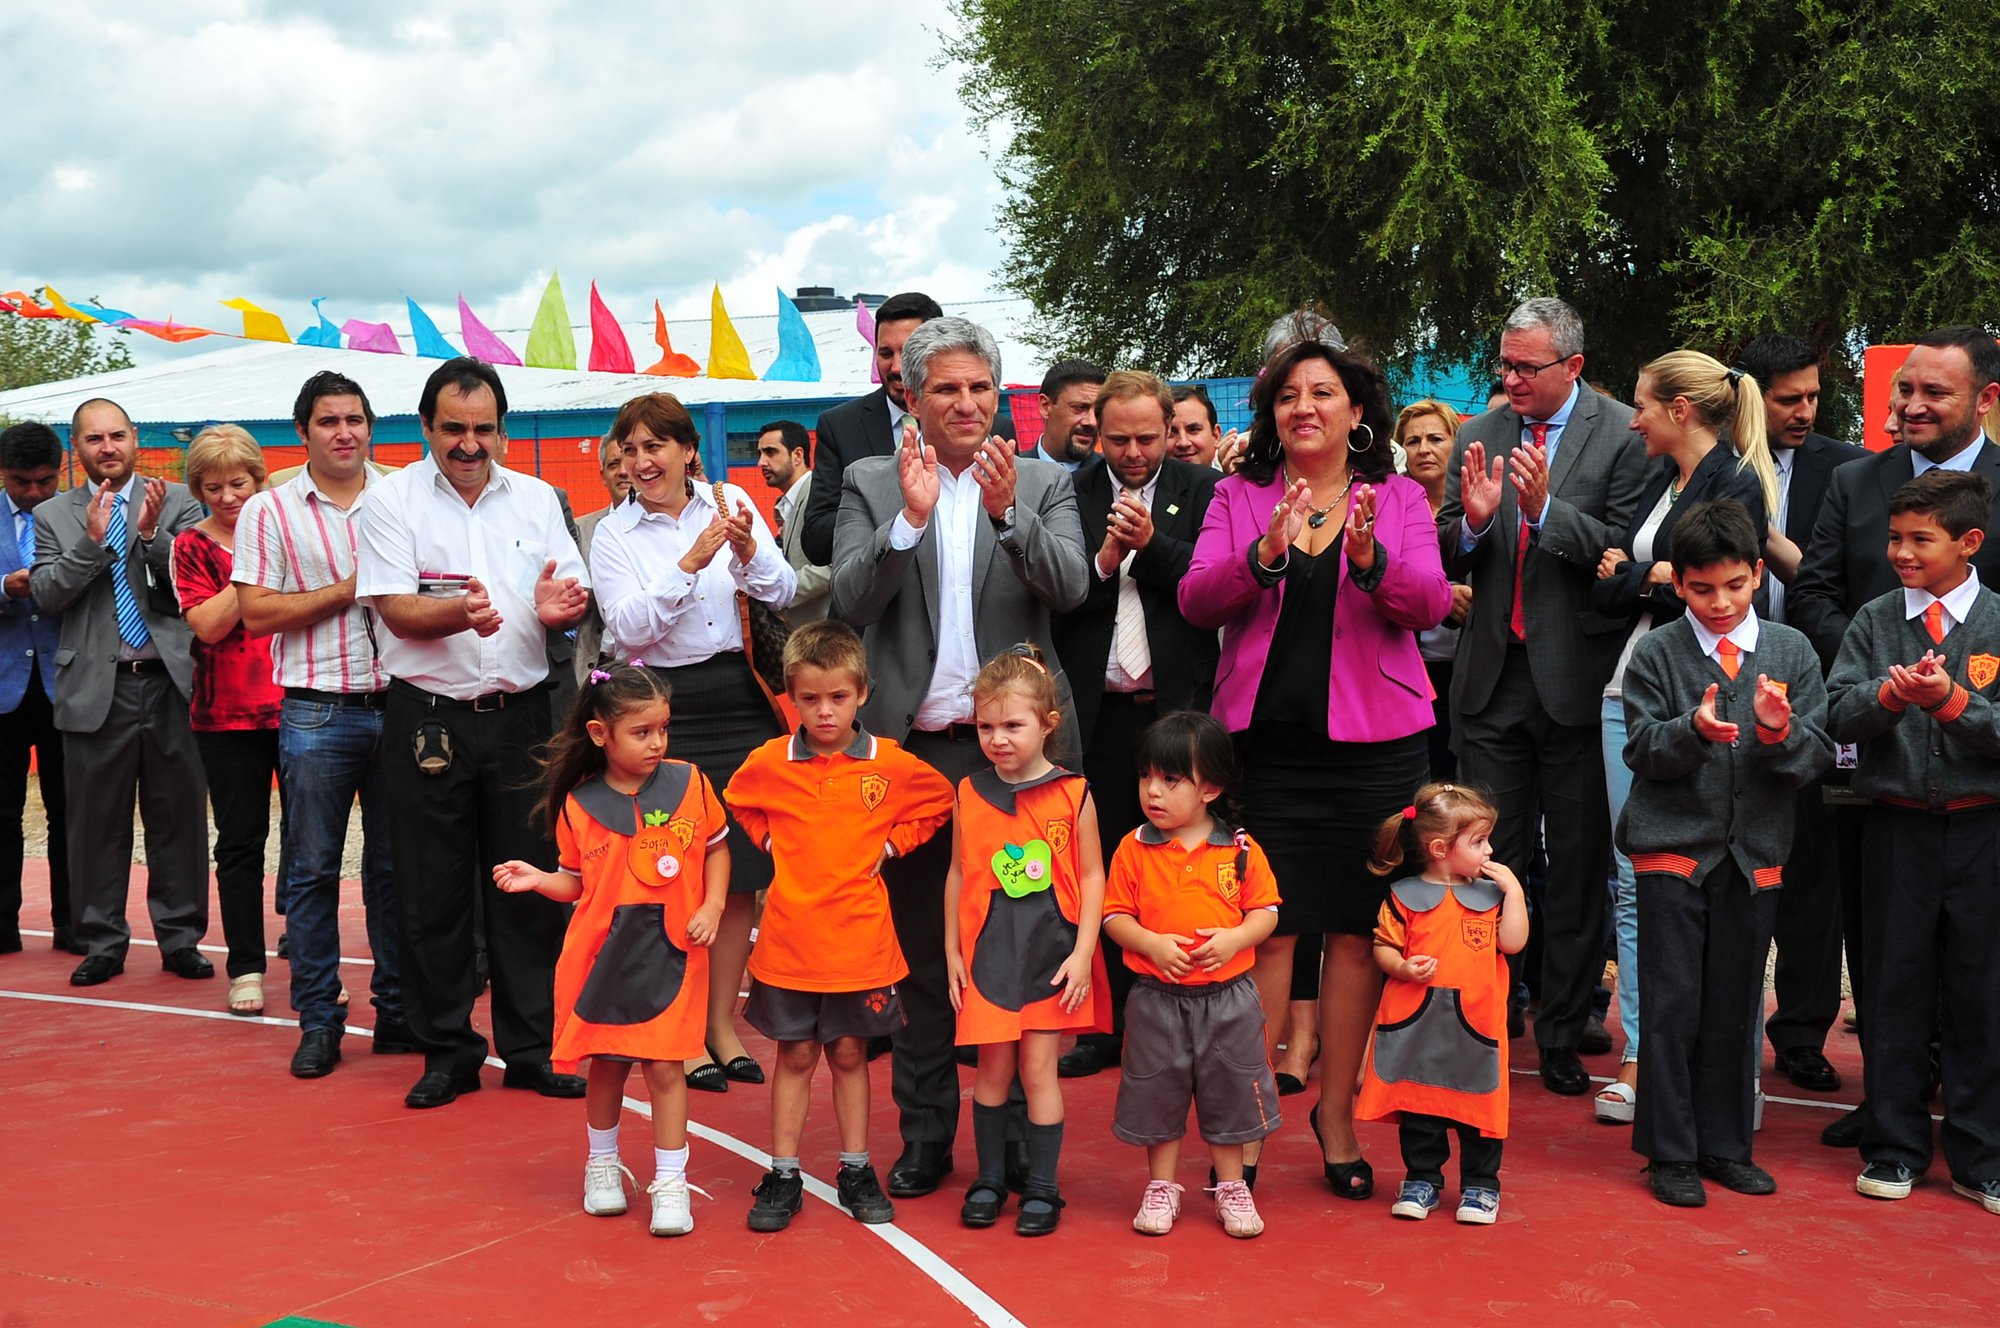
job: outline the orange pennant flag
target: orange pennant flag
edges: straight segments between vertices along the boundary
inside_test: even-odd
[[[657,299],[655,305],[656,325],[655,340],[662,353],[662,359],[642,372],[655,376],[696,377],[701,374],[701,365],[691,357],[674,351],[669,337],[668,326]]]

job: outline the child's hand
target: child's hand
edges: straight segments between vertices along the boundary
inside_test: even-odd
[[[1792,713],[1787,694],[1783,688],[1771,682],[1765,674],[1758,674],[1753,704],[1754,713],[1758,724],[1769,730],[1782,730],[1787,726]]]
[[[963,994],[968,984],[968,976],[961,954],[954,952],[947,952],[948,990],[954,1012],[963,1012]]]
[[[724,905],[719,901],[713,905],[705,904],[694,912],[689,919],[687,930],[689,944],[696,946],[709,946],[716,937]]]
[[[1709,742],[1726,744],[1735,742],[1739,733],[1738,725],[1721,721],[1715,710],[1715,700],[1719,691],[1719,684],[1710,683],[1693,717],[1693,725],[1698,735]]]
[[[1188,953],[1189,960],[1209,972],[1217,971],[1245,948],[1240,936],[1235,928],[1196,928],[1197,935],[1208,939]]]
[[[872,874],[879,877],[887,863],[894,856],[889,841],[884,841]]]
[[[1522,888],[1521,883],[1511,869],[1497,859],[1489,859],[1481,869],[1481,874],[1502,887],[1504,893],[1511,894],[1520,892]]]
[[[1065,1013],[1075,1013],[1088,997],[1091,985],[1091,963],[1089,958],[1073,952],[1064,962],[1052,979],[1051,985],[1063,988],[1061,1007]]]
[[[520,859],[497,863],[493,869],[493,875],[496,886],[504,892],[511,893],[533,892],[539,888],[543,872]]]
[[[1150,933],[1141,952],[1170,979],[1177,982],[1193,970],[1193,961],[1185,948],[1194,944],[1194,939],[1175,934]]]
[[[1427,984],[1436,973],[1438,962],[1435,957],[1420,955],[1408,955],[1405,960],[1401,976],[1407,981]]]
[[[1892,687],[1905,701],[1925,709],[1935,708],[1949,698],[1954,684],[1948,671],[1946,657],[1927,650],[1922,659],[1912,666],[1891,665],[1890,678]]]

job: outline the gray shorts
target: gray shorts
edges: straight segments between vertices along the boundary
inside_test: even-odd
[[[1142,1146],[1174,1141],[1184,1137],[1190,1101],[1195,1105],[1201,1138],[1211,1144],[1239,1144],[1264,1139],[1281,1125],[1275,1080],[1266,1053],[1264,1017],[1252,977],[1247,973],[1220,984],[1182,986],[1139,975],[1126,1003],[1122,1071],[1112,1130],[1121,1141]]]
[[[845,1037],[870,1038],[889,1035],[907,1022],[895,984],[869,991],[829,993],[800,991],[769,985],[752,978],[744,1018],[757,1031],[776,1042],[816,1042],[824,1045]]]

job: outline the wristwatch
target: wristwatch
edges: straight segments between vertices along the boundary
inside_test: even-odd
[[[1010,503],[999,517],[994,517],[989,514],[989,518],[997,531],[1011,531],[1015,525],[1016,509],[1015,505]]]

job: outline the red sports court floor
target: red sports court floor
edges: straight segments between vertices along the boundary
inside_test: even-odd
[[[289,1319],[364,1328],[564,1322],[929,1325],[1457,1323],[1639,1325],[1835,1323],[1917,1325],[1988,1324],[2000,1302],[2000,1222],[1950,1191],[1939,1170],[1909,1201],[1888,1205],[1853,1194],[1856,1156],[1816,1142],[1838,1098],[1774,1097],[1757,1150],[1781,1192],[1759,1200],[1718,1191],[1700,1212],[1669,1211],[1647,1197],[1624,1130],[1593,1123],[1587,1100],[1556,1099],[1518,1065],[1500,1224],[1485,1229],[1456,1226],[1447,1208],[1423,1224],[1392,1220],[1388,1208],[1399,1173],[1393,1126],[1363,1125],[1378,1196],[1360,1205],[1334,1199],[1322,1184],[1301,1098],[1286,1099],[1287,1125],[1268,1148],[1257,1193],[1268,1231],[1253,1242],[1224,1237],[1198,1192],[1205,1161],[1192,1141],[1182,1169],[1189,1191],[1181,1224],[1168,1238],[1141,1238],[1128,1227],[1145,1176],[1142,1158],[1107,1131],[1116,1074],[1069,1084],[1063,1229],[1045,1240],[961,1229],[955,1211],[971,1160],[966,1129],[958,1173],[937,1196],[900,1202],[895,1226],[865,1229],[836,1211],[822,1182],[788,1232],[755,1236],[743,1224],[768,1132],[767,1088],[736,1086],[725,1096],[698,1094],[691,1178],[715,1197],[695,1200],[696,1232],[672,1241],[647,1236],[643,1194],[619,1220],[581,1214],[582,1106],[503,1089],[490,1069],[485,1090],[428,1113],[400,1105],[420,1069],[414,1057],[372,1057],[357,1027],[333,1076],[307,1084],[286,1073],[297,1031],[283,1018],[286,965],[272,962],[268,1019],[232,1018],[222,1011],[225,981],[187,982],[159,972],[155,949],[136,941],[123,976],[95,989],[68,987],[72,958],[48,950],[42,862],[30,861],[27,953],[0,958],[0,1325],[262,1326]],[[826,1181],[837,1148],[822,1074],[805,1148],[808,1172]],[[875,1064],[874,1148],[883,1167],[897,1147],[886,1060]],[[624,1131],[624,1157],[642,1184],[650,1179],[650,1133],[635,1101]],[[368,1025],[365,958],[348,965],[359,1025]],[[1851,1081],[1858,1073],[1853,1038],[1836,1033],[1830,1053]],[[353,886],[342,927],[351,947],[364,938]],[[146,931],[143,890],[136,878],[129,916]]]

